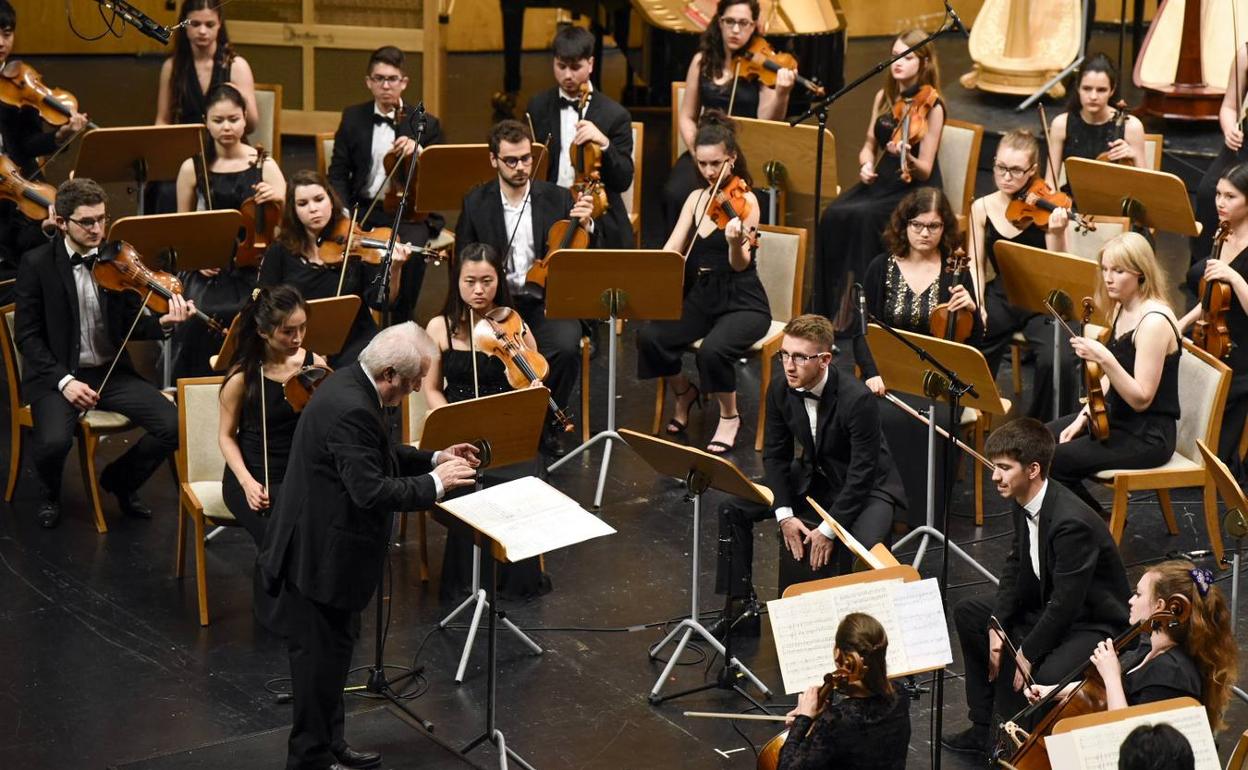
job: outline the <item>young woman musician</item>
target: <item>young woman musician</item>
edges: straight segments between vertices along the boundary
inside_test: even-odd
[[[1210,253],[1218,222],[1216,207],[1216,188],[1218,182],[1229,168],[1248,160],[1248,154],[1244,150],[1244,125],[1243,114],[1248,88],[1248,46],[1236,46],[1236,56],[1232,64],[1219,114],[1219,123],[1224,140],[1218,155],[1207,168],[1198,185],[1195,196],[1196,218],[1202,227],[1200,235],[1191,238],[1191,261],[1195,262],[1203,259]]]
[[[719,424],[706,450],[721,455],[733,449],[741,422],[737,406],[735,362],[766,332],[771,319],[768,300],[756,269],[751,238],[759,220],[759,204],[752,192],[745,192],[740,203],[745,210],[743,219],[732,217],[722,229],[717,227],[710,212],[712,186],[721,190],[738,178],[748,186],[750,179],[730,120],[717,110],[705,113],[693,144],[694,156],[705,186],[688,194],[679,218],[664,248],[687,253],[685,268],[685,295],[680,320],[646,323],[638,334],[638,377],[644,379],[665,376],[675,399],[675,411],[665,430],[671,436],[685,432],[691,407],[700,403],[701,388],[716,397],[719,407]],[[694,385],[681,371],[681,357],[687,346],[699,339],[703,342],[696,356],[701,387]]]
[[[1152,614],[1165,609],[1169,597],[1182,594],[1191,602],[1192,612],[1189,622],[1176,628],[1161,623],[1133,649],[1120,656],[1114,651],[1112,638],[1099,643],[1090,658],[1105,685],[1107,710],[1113,710],[1179,697],[1191,697],[1205,704],[1211,728],[1218,730],[1225,726],[1223,719],[1237,675],[1237,649],[1228,606],[1210,571],[1185,560],[1169,560],[1153,566],[1141,576],[1129,601],[1130,622],[1134,625],[1148,620]],[[1027,698],[1034,702],[1052,690],[1052,686],[1038,684],[1028,688]]]
[[[982,334],[982,320],[974,299],[974,286],[968,268],[955,280],[950,264],[960,239],[955,216],[946,197],[938,188],[924,187],[911,192],[897,205],[883,234],[887,251],[877,256],[867,268],[864,283],[865,304],[870,313],[896,328],[925,335],[932,333],[931,317],[939,304],[946,303],[948,312],[969,312],[973,323],[968,344],[976,344]],[[906,488],[910,526],[924,523],[927,499],[927,427],[891,405],[881,405],[881,426]],[[868,388],[879,397],[887,391],[863,335],[857,332],[853,339],[854,354]],[[929,401],[899,393],[899,398],[924,411]],[[936,479],[943,479],[943,451],[936,458]],[[941,511],[944,485],[938,481],[935,505]],[[937,407],[938,425],[947,425],[947,409]]]
[[[893,686],[888,678],[886,662],[888,639],[882,625],[872,616],[862,613],[850,613],[838,625],[835,642],[835,658],[838,668],[849,673],[845,697],[836,703],[829,702],[820,709],[819,688],[812,686],[799,695],[797,707],[787,714],[790,719],[789,733],[780,752],[778,770],[812,770],[835,767],[845,770],[901,770],[905,768],[911,730],[908,699]]]
[[[456,402],[511,391],[504,364],[500,359],[477,350],[471,340],[473,324],[488,316],[511,310],[511,297],[503,261],[497,250],[487,244],[474,243],[464,246],[450,263],[450,286],[442,313],[429,321],[426,330],[439,347],[440,357],[432,359],[421,389],[430,409]],[[439,591],[440,598],[449,600],[461,598],[471,585],[472,573],[471,540],[448,532]],[[541,571],[539,558],[503,565],[500,575],[500,592],[507,597],[526,598],[551,591],[550,579]],[[485,482],[513,479],[516,473],[488,472]],[[522,340],[529,349],[537,351],[536,343],[525,327]]]
[[[764,88],[758,82],[737,77],[734,56],[748,47],[764,31],[759,28],[760,6],[758,0],[719,0],[715,14],[700,38],[698,51],[691,60],[685,82],[686,88],[678,117],[679,129],[686,148],[693,148],[699,126],[699,118],[704,110],[719,110],[725,114],[768,120],[782,120],[786,114],[796,73],[788,69],[779,70],[775,88]],[[687,150],[676,162],[664,187],[664,208],[669,230],[674,226],[689,193],[701,185],[701,175]]]
[[[284,398],[284,383],[306,365],[325,365],[324,359],[301,347],[307,323],[307,305],[296,289],[286,286],[256,289],[253,300],[243,309],[238,343],[220,391],[219,445],[226,462],[222,490],[226,506],[259,546],[263,541],[269,515],[280,492],[299,415]],[[284,634],[278,602],[264,591],[257,570],[254,594],[254,613],[262,625],[276,633]]]
[[[1217,183],[1215,199],[1217,220],[1229,224],[1229,234],[1216,254],[1212,252],[1193,264],[1187,275],[1187,286],[1198,295],[1202,279],[1226,282],[1231,288],[1230,308],[1225,315],[1225,322],[1233,344],[1224,361],[1232,368],[1232,380],[1227,400],[1219,442],[1218,455],[1243,483],[1248,475],[1238,452],[1238,446],[1248,415],[1248,311],[1248,261],[1243,254],[1248,250],[1248,165],[1238,164],[1226,170]],[[1199,301],[1181,320],[1180,328],[1187,331],[1193,323],[1204,319],[1203,304]]]
[[[157,125],[201,123],[205,121],[208,107],[207,97],[214,87],[227,83],[233,85],[244,98],[246,126],[254,126],[258,119],[254,90],[254,76],[246,60],[232,52],[219,0],[183,0],[179,13],[179,25],[174,35],[174,54],[162,63],[157,100],[157,112],[155,121]]]
[[[207,175],[205,180],[198,157],[187,158],[180,168],[176,183],[178,211],[239,209],[245,200],[254,196],[257,204],[285,200],[286,184],[280,168],[271,158],[266,158],[262,167],[256,167],[257,150],[246,144],[244,122],[245,102],[240,92],[231,85],[219,85],[207,97],[207,129],[211,143],[206,149]],[[198,307],[226,327],[246,302],[257,282],[258,269],[231,264],[227,267],[180,273],[185,295],[195,300]],[[209,334],[202,323],[196,319],[179,329],[174,366],[175,378],[211,375],[209,359],[220,346],[221,340]]]
[[[1100,253],[1101,270],[1094,300],[1112,322],[1108,344],[1080,336],[1070,340],[1078,357],[1099,364],[1105,375],[1103,379],[1110,435],[1102,442],[1090,436],[1088,406],[1048,425],[1059,441],[1052,463],[1050,477],[1067,485],[1095,509],[1101,507],[1083,485],[1083,479],[1107,468],[1146,468],[1164,464],[1174,453],[1179,412],[1178,367],[1182,347],[1176,319],[1165,297],[1167,280],[1148,241],[1141,235],[1130,231],[1107,241]]]
[[[377,301],[374,279],[379,275],[380,267],[360,264],[358,258],[341,259],[343,246],[327,242],[328,236],[341,226],[344,231],[349,223],[335,191],[322,176],[312,170],[295,172],[289,181],[278,239],[265,251],[259,279],[260,286],[292,285],[308,300],[355,294],[363,300],[342,351],[330,358],[336,369],[354,362],[360,352],[378,331],[369,309],[384,309]],[[411,251],[403,244],[396,244],[389,285],[389,302],[393,303],[398,294],[401,265]],[[330,258],[328,262],[321,255],[322,247]]]
[[[1127,115],[1120,129],[1115,120],[1117,114],[1118,74],[1110,60],[1102,53],[1097,53],[1084,62],[1077,79],[1077,88],[1071,91],[1066,111],[1053,118],[1050,128],[1049,164],[1045,171],[1046,181],[1051,189],[1058,189],[1051,173],[1060,169],[1067,158],[1078,157],[1095,159],[1103,153],[1107,154],[1105,159],[1114,162],[1129,162],[1137,168],[1145,167],[1143,123],[1135,116]],[[1069,193],[1069,185],[1061,188]]]
[[[1042,160],[1038,140],[1027,130],[1013,130],[1002,136],[993,164],[996,191],[974,201],[971,210],[971,236],[967,251],[972,260],[972,272],[985,322],[982,350],[992,371],[995,375],[1016,331],[1024,333],[1035,356],[1032,397],[1026,416],[1045,418],[1053,416],[1053,337],[1051,319],[1043,315],[1031,313],[1011,305],[1007,299],[995,254],[995,243],[1005,241],[1056,251],[1066,250],[1066,230],[1069,219],[1066,209],[1058,209],[1051,214],[1047,229],[1030,221],[1021,227],[1010,221],[1007,215],[1011,201],[1025,193],[1041,173],[1040,164]],[[1073,355],[1068,348],[1063,348],[1062,369],[1063,413],[1074,407],[1077,395],[1077,372]],[[989,265],[995,275],[989,281],[986,270]]]
[[[864,142],[859,153],[861,181],[826,207],[818,223],[820,249],[815,267],[814,311],[834,319],[847,319],[852,311],[846,303],[852,283],[861,281],[870,260],[882,250],[881,233],[897,203],[912,189],[919,186],[941,186],[937,155],[947,111],[937,91],[940,80],[935,47],[930,42],[893,63],[881,89],[876,92]],[[916,145],[895,136],[905,118],[907,99],[913,106],[908,110],[912,123],[920,117],[927,124],[923,137]],[[907,31],[895,39],[892,48],[893,56],[907,49],[927,36],[922,30]],[[903,172],[902,153],[904,148],[908,161]]]

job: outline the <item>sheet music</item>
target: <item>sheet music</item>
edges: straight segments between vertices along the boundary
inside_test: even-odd
[[[573,500],[535,476],[527,476],[454,499],[440,502],[441,507],[499,543],[506,552],[508,560],[514,562],[591,539],[615,533],[614,529],[599,518],[586,511]]]
[[[813,592],[767,602],[783,682],[786,694],[800,693],[807,687],[821,683],[824,675],[836,668],[834,657],[834,637],[840,617],[836,611],[835,590]]]
[[[909,670],[929,669],[952,664],[952,651],[938,583],[933,577],[925,580],[897,585],[892,592],[897,623],[902,630]]]
[[[1177,709],[1132,717],[1105,724],[1092,726],[1048,737],[1045,741],[1052,767],[1070,768],[1074,770],[1117,770],[1120,745],[1128,734],[1138,726],[1165,723],[1172,725],[1188,738],[1194,753],[1196,770],[1220,770],[1220,764],[1204,708],[1200,706],[1189,706]]]
[[[901,628],[897,622],[893,602],[893,591],[904,583],[900,580],[857,583],[835,589],[838,609],[836,620],[837,626],[846,615],[855,612],[865,613],[875,618],[883,627],[889,641],[886,653],[886,664],[890,672],[903,672],[911,669]]]

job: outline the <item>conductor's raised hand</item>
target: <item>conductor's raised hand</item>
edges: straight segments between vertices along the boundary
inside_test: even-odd
[[[781,521],[780,526],[785,545],[795,560],[799,561],[803,559],[805,552],[804,544],[811,530],[799,519],[795,516],[791,516]]]
[[[444,490],[448,491],[474,484],[476,479],[476,470],[465,459],[458,457],[451,457],[436,466],[433,471],[441,482]]]
[[[457,458],[461,459],[467,462],[473,468],[480,466],[479,451],[477,446],[471,443],[464,442],[452,445],[441,451],[439,455],[439,464],[444,463],[452,459]]]

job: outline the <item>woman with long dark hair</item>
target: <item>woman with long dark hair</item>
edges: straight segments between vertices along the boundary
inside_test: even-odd
[[[1050,189],[1056,189],[1056,182],[1051,173],[1059,173],[1065,160],[1071,157],[1096,158],[1105,151],[1110,162],[1129,161],[1138,168],[1145,168],[1143,123],[1133,115],[1125,115],[1121,138],[1114,120],[1116,112],[1115,104],[1118,94],[1119,76],[1106,54],[1096,53],[1085,61],[1076,79],[1077,87],[1071,90],[1066,110],[1052,119],[1050,127],[1049,163],[1044,172]],[[1069,184],[1061,188],[1069,193]]]
[[[220,0],[183,0],[179,12],[179,26],[174,35],[174,54],[161,65],[156,120],[156,125],[201,123],[205,121],[207,110],[207,95],[217,86],[228,83],[238,90],[246,103],[245,116],[247,126],[254,126],[258,119],[254,90],[255,81],[251,68],[244,58],[235,54],[230,44]]]

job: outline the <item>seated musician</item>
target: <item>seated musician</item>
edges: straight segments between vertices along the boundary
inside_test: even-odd
[[[1232,370],[1231,386],[1227,398],[1217,452],[1220,459],[1225,462],[1242,484],[1248,483],[1248,472],[1238,451],[1238,446],[1248,415],[1248,311],[1248,259],[1243,258],[1248,246],[1248,165],[1240,164],[1227,169],[1217,182],[1216,203],[1217,219],[1229,224],[1229,236],[1216,254],[1200,255],[1187,274],[1187,286],[1197,295],[1202,280],[1227,282],[1231,290],[1230,308],[1225,314],[1225,324],[1233,344],[1223,360]],[[1191,333],[1193,323],[1205,320],[1202,298],[1198,296],[1198,302],[1180,321],[1180,328]]]
[[[414,106],[404,101],[403,94],[409,82],[405,69],[406,58],[402,50],[394,46],[384,46],[371,53],[367,65],[365,83],[372,97],[369,101],[344,108],[334,139],[334,147],[327,175],[335,190],[348,207],[358,207],[365,228],[393,226],[394,214],[386,212],[382,202],[390,185],[384,184],[387,176],[384,161],[387,154],[400,152],[408,158],[416,148],[417,127]],[[425,261],[416,258],[405,265],[394,315],[397,320],[408,320],[414,310],[423,280]],[[419,221],[413,221],[415,199],[407,200],[405,220],[399,227],[400,240],[422,246],[442,229],[444,221],[440,214],[431,214]],[[442,129],[436,116],[426,112],[421,148],[443,142]],[[393,189],[400,190],[405,180],[403,167],[394,173]]]
[[[689,193],[702,185],[702,177],[691,154],[699,127],[700,116],[707,110],[718,110],[727,115],[778,121],[785,118],[796,73],[785,68],[778,72],[775,88],[764,88],[758,81],[737,77],[734,56],[745,51],[752,42],[764,32],[760,27],[760,5],[758,0],[718,0],[715,13],[699,39],[698,52],[691,59],[685,81],[685,89],[678,116],[679,130],[687,150],[677,159],[663,188],[664,217],[669,231],[674,227]]]
[[[505,280],[506,268],[498,251],[488,244],[470,243],[459,249],[450,263],[450,284],[442,313],[431,319],[425,329],[441,354],[431,359],[422,387],[429,409],[473,398],[499,394],[512,390],[503,361],[477,349],[472,337],[473,325],[487,316],[500,319],[512,311],[510,287]],[[460,599],[472,584],[472,541],[448,530],[439,590],[441,599]],[[499,592],[507,597],[524,598],[550,592],[550,579],[541,572],[540,559],[534,558],[518,562],[501,564],[499,568]],[[517,477],[510,469],[485,473],[486,484]],[[538,350],[533,336],[524,328],[523,341],[530,350]],[[524,472],[536,472],[525,464]]]
[[[1119,657],[1112,638],[1100,641],[1091,655],[1091,661],[1104,684],[1106,707],[1109,711],[1175,698],[1190,697],[1205,704],[1211,729],[1220,730],[1225,726],[1223,719],[1237,675],[1237,648],[1228,606],[1210,571],[1185,560],[1169,560],[1151,567],[1141,576],[1129,601],[1130,624],[1146,623],[1154,613],[1165,610],[1170,597],[1182,595],[1191,603],[1191,618],[1185,623],[1173,628],[1165,622],[1156,625],[1150,633],[1141,635],[1139,644]],[[1055,688],[1051,685],[1037,684],[1028,688],[1027,695],[1033,702],[1047,695]],[[1074,690],[1076,684],[1070,684],[1063,693]]]
[[[839,673],[845,673],[849,681],[842,686],[845,697],[838,702],[819,703],[820,688],[812,685],[799,695],[797,706],[786,715],[789,733],[779,754],[778,770],[818,770],[834,767],[844,770],[905,770],[911,730],[908,698],[888,680],[886,657],[888,639],[883,626],[871,615],[855,612],[845,616],[838,625],[835,641],[835,658]]]
[[[179,9],[179,24],[173,34],[174,54],[163,62],[160,72],[155,123],[159,125],[205,123],[207,113],[207,96],[216,87],[227,83],[235,87],[243,97],[245,104],[245,124],[253,128],[258,122],[254,76],[248,61],[234,52],[230,44],[224,13],[218,0],[183,0]]]
[[[736,391],[736,363],[768,330],[771,319],[770,306],[756,268],[753,240],[759,217],[759,203],[752,192],[744,192],[744,219],[732,216],[721,229],[709,213],[712,189],[718,181],[720,191],[737,178],[749,185],[750,179],[731,121],[718,111],[705,112],[692,148],[704,185],[688,194],[679,219],[663,248],[685,253],[685,294],[679,321],[655,321],[643,325],[638,335],[638,378],[666,377],[675,401],[675,412],[665,429],[670,436],[685,433],[692,405],[700,405],[702,391],[714,395],[719,407],[718,426],[706,449],[713,454],[725,455],[734,448],[741,423]],[[696,354],[700,386],[692,383],[682,372],[682,356],[689,345],[701,338],[702,342]]]
[[[207,98],[207,129],[210,141],[205,149],[206,179],[198,157],[189,158],[181,165],[176,182],[178,211],[241,209],[244,202],[253,196],[257,205],[285,202],[286,183],[280,167],[271,157],[266,157],[262,166],[257,165],[258,150],[246,144],[244,122],[245,102],[240,92],[231,85],[221,85],[214,88]],[[180,272],[185,296],[194,299],[199,308],[226,328],[250,297],[258,278],[258,268],[238,265],[232,260],[223,267]],[[219,350],[223,339],[210,333],[201,321],[191,318],[175,335],[176,348],[174,366],[175,378],[213,375],[209,358]]]
[[[1130,589],[1118,548],[1100,518],[1065,487],[1050,482],[1049,469],[1055,446],[1051,433],[1037,420],[1021,417],[998,428],[989,436],[984,452],[996,467],[992,477],[1000,495],[1013,501],[1014,537],[995,596],[966,598],[955,606],[953,615],[965,667],[966,695],[971,726],[960,733],[942,737],[942,745],[950,750],[987,756],[990,727],[998,717],[1007,717],[1027,704],[1023,690],[1028,680],[1057,681],[1085,660],[1098,642],[1127,628],[1126,602]],[[1018,657],[1003,652],[1006,639],[989,624],[994,616],[1009,637]]]
[[[58,499],[65,459],[73,443],[78,418],[84,411],[95,408],[124,414],[146,434],[101,472],[99,486],[116,497],[123,514],[148,519],[153,514],[137,495],[141,485],[178,447],[177,408],[134,369],[122,343],[138,316],[131,339],[162,339],[195,308],[176,293],[169,299],[169,312],[159,316],[144,311],[141,296],[133,291],[114,292],[100,288],[93,272],[108,227],[107,196],[98,183],[83,177],[64,182],[57,190],[55,208],[58,237],[23,256],[16,284],[15,342],[23,358],[22,389],[33,410],[32,453],[42,496],[36,515],[41,527],[54,528],[60,521],[61,509]],[[101,385],[115,360],[116,364],[103,389]]]
[[[566,26],[555,35],[553,46],[553,70],[556,86],[538,93],[530,101],[527,108],[536,140],[543,141],[551,135],[550,160],[547,180],[569,189],[576,177],[572,159],[574,148],[592,143],[602,148],[601,177],[608,199],[607,213],[597,221],[600,247],[614,249],[630,249],[635,242],[627,210],[622,195],[633,184],[634,174],[631,116],[625,108],[601,91],[592,90],[583,118],[578,116],[577,103],[581,86],[589,83],[595,67],[593,34],[582,27]]]
[[[922,186],[940,187],[941,181],[937,157],[947,110],[937,91],[940,81],[936,47],[930,42],[893,63],[881,89],[875,95],[865,140],[858,155],[861,181],[828,205],[819,219],[819,252],[816,256],[813,310],[834,319],[846,318],[848,288],[863,277],[869,263],[882,249],[881,235],[896,205],[910,190]],[[913,147],[908,141],[894,141],[893,136],[899,128],[898,107],[904,111],[904,99],[915,99],[912,119],[925,112],[926,133]],[[893,40],[892,55],[901,53],[927,36],[922,30],[909,30]],[[908,162],[903,170],[901,152],[906,149]],[[928,93],[933,103],[918,101]]]
[[[547,234],[557,221],[567,219],[576,220],[593,231],[590,197],[585,195],[574,203],[569,193],[553,183],[530,178],[535,160],[532,149],[533,138],[527,126],[515,120],[504,120],[494,126],[489,133],[490,163],[497,171],[497,179],[477,186],[466,194],[455,230],[458,243],[488,243],[505,259],[506,275],[515,309],[520,313],[549,365],[547,383],[557,404],[566,405],[579,376],[581,325],[576,319],[550,319],[546,317],[544,289],[527,281],[528,271],[535,261],[545,255]],[[561,432],[552,422],[544,433],[542,448],[544,453],[557,456],[565,451],[558,441]]]
[[[870,314],[897,329],[933,336],[932,318],[938,304],[947,303],[947,309],[971,314],[970,336],[965,342],[976,345],[982,333],[982,320],[974,299],[974,287],[969,270],[963,270],[957,282],[950,268],[960,239],[956,219],[946,197],[938,188],[925,187],[909,192],[896,207],[884,235],[887,251],[877,256],[867,268],[863,286],[865,305]],[[928,427],[890,404],[881,406],[881,425],[906,489],[909,527],[923,525],[927,507]],[[859,324],[855,324],[854,357],[868,388],[879,397],[887,392]],[[931,402],[919,396],[895,394],[916,409],[925,410]],[[933,478],[944,479],[944,451],[936,452]],[[943,511],[944,484],[937,481],[933,510]],[[948,408],[937,403],[936,416],[939,425],[948,425]]]
[[[833,531],[805,501],[809,495],[868,549],[888,538],[894,520],[905,507],[905,491],[880,429],[879,403],[861,382],[832,365],[834,330],[828,318],[804,314],[791,320],[785,327],[780,356],[783,366],[783,379],[777,377],[768,392],[766,439],[763,457],[766,483],[775,496],[772,507],[730,501],[720,507],[720,548],[715,590],[728,594],[724,620],[732,624],[752,602],[753,524],[773,516],[778,521],[782,542],[778,592],[795,583],[849,572],[854,555],[843,546],[834,549]],[[745,615],[743,630],[757,632],[757,616]],[[803,447],[795,461],[794,444]]]
[[[1236,46],[1236,55],[1227,74],[1227,85],[1218,114],[1218,119],[1223,141],[1214,160],[1208,165],[1195,190],[1194,201],[1196,219],[1201,228],[1200,234],[1190,239],[1190,260],[1195,262],[1207,257],[1210,253],[1219,220],[1216,196],[1217,183],[1230,168],[1244,161],[1244,106],[1248,99],[1248,46],[1240,47]]]
[[[286,286],[256,289],[250,302],[241,311],[238,342],[221,387],[218,442],[226,464],[221,485],[226,506],[260,548],[270,516],[280,492],[299,415],[284,396],[284,384],[306,366],[326,366],[324,358],[302,348],[307,322],[307,305],[296,289]],[[257,566],[253,592],[255,617],[264,627],[280,635],[286,634],[278,602],[267,594]]]
[[[1195,770],[1195,759],[1190,742],[1178,729],[1164,722],[1153,724],[1143,724],[1132,730],[1122,742],[1119,751],[1117,770]]]
[[[1051,189],[1058,189],[1052,174],[1059,173],[1066,158],[1075,157],[1095,159],[1106,152],[1105,160],[1133,165],[1138,168],[1145,168],[1145,141],[1143,124],[1136,116],[1126,114],[1121,128],[1116,123],[1119,76],[1106,54],[1097,53],[1085,60],[1076,79],[1077,87],[1071,91],[1066,111],[1053,118],[1049,132],[1049,162],[1045,170],[1046,181]],[[1061,190],[1070,193],[1068,182]]]
[[[1095,300],[1111,323],[1107,344],[1083,336],[1070,340],[1078,357],[1099,364],[1105,374],[1102,381],[1108,415],[1109,436],[1102,442],[1090,435],[1088,406],[1049,424],[1059,441],[1053,461],[1051,478],[1070,487],[1095,509],[1100,507],[1082,482],[1100,470],[1120,468],[1148,468],[1163,465],[1171,458],[1175,449],[1180,406],[1178,389],[1179,363],[1182,347],[1176,320],[1166,298],[1168,281],[1146,238],[1130,231],[1107,241],[1100,253],[1101,270]]]
[[[352,363],[378,330],[369,309],[385,309],[377,297],[381,267],[363,263],[358,257],[342,258],[344,246],[333,242],[330,236],[338,232],[345,234],[351,223],[333,187],[314,171],[304,170],[294,173],[288,183],[285,203],[278,237],[264,253],[259,279],[259,285],[271,287],[286,283],[295,288],[308,300],[350,295],[361,296],[362,302],[342,350],[329,358],[336,369]],[[388,299],[392,304],[397,296],[400,271],[411,250],[399,242],[391,268]]]
[[[1068,214],[1064,208],[1052,213],[1047,229],[1030,220],[1016,224],[1006,215],[1011,201],[1026,191],[1037,178],[1042,178],[1040,144],[1027,130],[1011,130],[1001,138],[993,164],[995,191],[974,201],[971,208],[970,224],[971,234],[967,250],[972,259],[972,271],[985,321],[985,333],[982,350],[994,375],[1010,346],[1015,332],[1022,332],[1034,356],[1031,402],[1025,413],[1040,420],[1053,416],[1053,374],[1054,360],[1052,319],[1046,315],[1028,312],[1009,303],[995,253],[995,243],[1003,241],[1054,251],[1065,251]],[[1061,346],[1062,412],[1073,409],[1078,397],[1078,373],[1073,354],[1067,346]],[[988,280],[988,265],[995,275]]]

